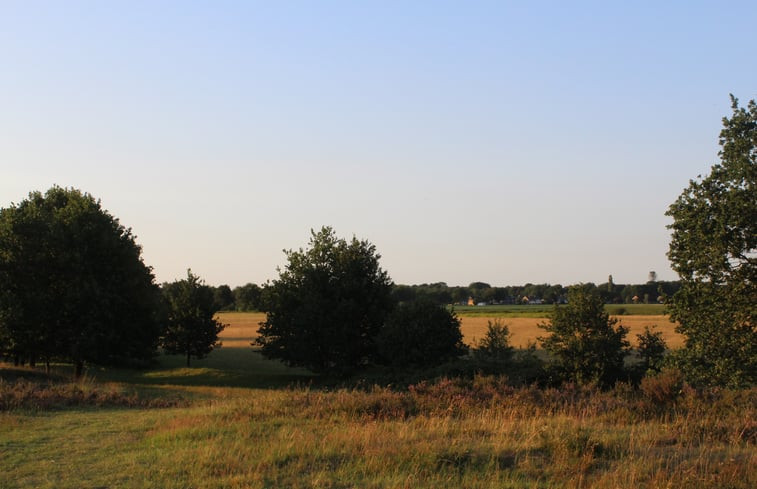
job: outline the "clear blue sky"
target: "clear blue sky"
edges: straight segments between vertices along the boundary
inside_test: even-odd
[[[746,101],[757,96],[757,2],[533,2],[337,2],[0,1],[0,207],[22,200],[30,190],[45,190],[54,184],[75,187],[94,195],[135,234],[160,282],[183,277],[189,266],[209,283],[236,285],[276,278],[276,267],[285,264],[282,249],[306,245],[310,229],[331,224],[340,236],[366,238],[378,246],[383,265],[397,283],[446,282],[453,285],[484,281],[494,284],[604,282],[611,273],[616,283],[643,282],[652,269],[663,279],[675,279],[665,255],[669,239],[664,212],[690,180],[716,162],[721,118],[729,113],[729,92]]]

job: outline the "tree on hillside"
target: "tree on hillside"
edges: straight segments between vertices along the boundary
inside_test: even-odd
[[[665,214],[673,218],[672,237],[668,254],[672,267],[680,275],[681,287],[668,302],[671,318],[677,322],[677,331],[686,336],[685,347],[679,354],[679,361],[689,380],[696,383],[737,386],[757,383],[757,323],[754,318],[757,307],[757,105],[753,99],[745,108],[739,107],[737,99],[732,96],[732,117],[723,119],[723,128],[720,134],[720,163],[712,167],[709,175],[692,181]]]
[[[605,312],[603,302],[596,287],[578,285],[568,289],[568,302],[564,305],[556,305],[549,321],[538,326],[547,331],[551,335],[538,338],[545,350],[551,354],[554,360],[553,367],[560,378],[581,383],[597,382],[602,385],[610,385],[622,375],[624,358],[628,350],[629,343],[626,339],[628,330],[613,319]]]
[[[76,376],[81,374],[84,363],[110,364],[129,359],[150,359],[155,352],[160,331],[160,290],[154,282],[153,271],[142,262],[141,250],[130,230],[125,228],[90,195],[74,189],[66,189],[55,186],[43,194],[39,192],[30,193],[28,199],[0,210],[0,335],[6,340],[6,347],[16,358],[45,359],[57,358],[74,362]]]
[[[343,374],[363,364],[375,354],[375,337],[392,307],[391,293],[392,283],[388,275],[379,265],[379,256],[374,245],[353,237],[350,241],[338,238],[330,227],[323,227],[319,232],[312,231],[308,248],[285,252],[288,262],[285,268],[279,271],[279,278],[264,286],[261,301],[267,319],[260,324],[259,335],[255,342],[265,357],[279,359],[292,366],[302,366],[316,372]]]
[[[161,340],[161,345],[168,354],[183,354],[186,358],[186,366],[190,367],[190,360],[192,356],[199,359],[203,358],[220,344],[217,336],[226,326],[214,317],[219,308],[214,299],[213,289],[202,282],[199,277],[188,270],[186,279],[163,285],[163,293],[168,311],[167,327]]]
[[[463,344],[459,318],[445,306],[439,305],[430,299],[422,299],[416,301],[401,303],[389,315],[380,330],[376,338],[379,362],[385,364],[397,367],[413,366],[418,367],[434,366],[455,358],[466,352],[467,348]]]

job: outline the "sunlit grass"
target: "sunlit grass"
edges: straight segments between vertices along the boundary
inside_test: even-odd
[[[385,389],[320,391],[307,389],[222,389],[216,397],[196,401],[191,407],[160,409],[81,409],[45,414],[7,413],[0,415],[0,466],[5,488],[141,487],[198,488],[245,487],[397,487],[420,488],[445,487],[571,487],[634,488],[638,487],[749,488],[755,485],[755,393],[710,397],[708,405],[691,392],[655,414],[629,393],[570,390],[543,392],[526,388],[512,390],[483,378],[474,388],[449,384],[403,393]]]
[[[59,404],[53,410],[17,408],[0,412],[0,488],[326,488],[427,488],[450,487],[482,488],[559,487],[633,488],[749,488],[757,486],[757,390],[700,392],[651,383],[641,392],[623,384],[610,393],[570,386],[560,390],[509,386],[503,379],[479,377],[473,380],[418,384],[407,390],[378,387],[330,389],[312,387],[310,373],[267,360],[250,347],[250,327],[257,317],[238,314],[224,317],[231,325],[224,333],[225,345],[186,369],[182,356],[161,356],[151,370],[90,369],[83,389],[95,392],[116,392],[139,402]],[[18,389],[17,378],[46,383],[39,370],[0,368],[1,389]],[[515,335],[528,336],[535,326],[505,318]],[[68,370],[56,365],[63,388],[55,395],[66,396]],[[463,328],[468,339],[477,321],[487,318],[463,318]],[[149,403],[154,398],[178,399],[179,405]],[[651,317],[639,315],[641,325]]]

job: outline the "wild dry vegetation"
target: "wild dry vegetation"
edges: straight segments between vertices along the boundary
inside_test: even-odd
[[[698,391],[685,386],[675,372],[646,380],[638,390],[622,383],[610,392],[570,385],[557,389],[511,386],[502,378],[478,377],[471,381],[445,380],[421,383],[399,391],[388,387],[320,387],[308,373],[266,361],[248,347],[255,318],[249,315],[222,318],[233,325],[224,331],[224,346],[190,369],[182,368],[182,357],[162,357],[159,367],[149,371],[106,370],[90,371],[90,380],[79,384],[43,380],[8,367],[1,368],[0,399],[17,399],[4,405],[0,414],[0,488],[148,487],[175,488],[353,487],[386,488],[628,487],[751,488],[757,484],[757,389],[738,391],[715,389]],[[44,405],[33,403],[35,396],[49,399]],[[84,397],[91,401],[67,402]]]

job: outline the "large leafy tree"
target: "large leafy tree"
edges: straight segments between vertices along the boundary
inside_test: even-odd
[[[685,347],[679,354],[680,363],[691,382],[706,384],[737,385],[754,384],[757,379],[757,325],[754,320],[757,307],[757,106],[752,99],[744,109],[732,95],[732,117],[723,119],[723,128],[720,134],[720,162],[712,167],[709,175],[691,182],[665,214],[673,218],[672,237],[668,254],[672,267],[680,275],[681,287],[669,302],[670,317],[678,323],[677,331],[686,336]]]
[[[183,354],[186,358],[186,366],[190,367],[190,357],[203,358],[219,345],[218,335],[226,326],[215,318],[215,314],[220,308],[215,298],[214,290],[202,282],[199,277],[188,270],[186,279],[163,285],[163,293],[168,311],[168,321],[160,344],[168,354]]]
[[[101,203],[89,194],[55,186],[45,193],[31,192],[28,199],[0,210],[0,330],[12,354],[29,358],[59,358],[74,362],[77,376],[81,374],[84,363],[107,364],[130,359],[148,359],[155,353],[160,332],[160,291],[149,268],[142,261],[140,247],[130,229],[124,228],[118,220],[101,207]]]
[[[539,326],[551,335],[538,338],[544,349],[552,355],[554,361],[553,368],[561,379],[582,383],[598,383],[602,385],[610,385],[622,375],[624,359],[630,345],[626,338],[628,329],[619,324],[617,320],[609,317],[599,293],[594,286],[577,285],[568,289],[567,304],[556,305],[549,321]]]
[[[305,367],[316,372],[343,374],[363,364],[375,354],[375,337],[392,305],[391,295],[392,283],[388,275],[379,265],[380,256],[373,244],[353,238],[349,241],[338,238],[330,227],[323,227],[319,232],[312,231],[308,248],[285,252],[288,262],[285,268],[279,271],[279,278],[264,286],[261,299],[261,309],[267,314],[259,329],[259,336],[255,343],[260,346],[264,356],[281,360],[290,365]]]

